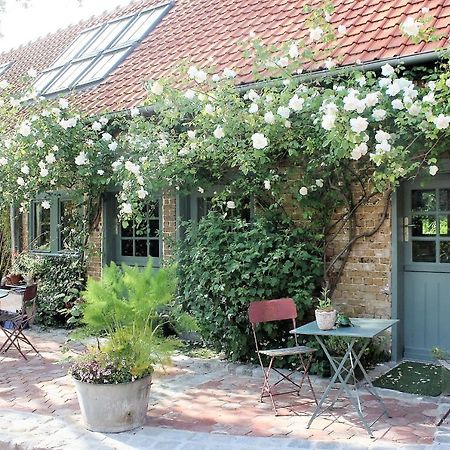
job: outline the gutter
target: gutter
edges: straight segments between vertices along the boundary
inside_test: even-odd
[[[388,64],[394,67],[401,65],[408,66],[432,63],[438,61],[441,57],[439,53],[435,51],[431,51],[407,56],[400,56],[371,62],[340,67],[332,71],[325,69],[321,69],[316,71],[294,76],[294,79],[299,82],[304,81],[309,81],[323,78],[326,76],[340,76],[356,69],[362,71],[379,71],[383,65]],[[237,90],[244,93],[251,89],[257,90],[266,87],[279,86],[282,80],[276,79],[275,80],[254,82],[238,85]],[[154,114],[154,106],[138,107],[141,116],[148,117]],[[119,115],[129,112],[129,109],[116,112],[114,115]]]

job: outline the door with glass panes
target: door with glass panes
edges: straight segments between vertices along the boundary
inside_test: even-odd
[[[430,360],[432,347],[450,348],[450,328],[449,324],[450,314],[450,175],[442,175],[426,181],[423,185],[418,181],[406,185],[404,189],[402,226],[403,230],[403,261],[404,357]]]

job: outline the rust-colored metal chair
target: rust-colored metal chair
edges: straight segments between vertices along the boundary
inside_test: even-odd
[[[22,289],[16,290],[12,290],[7,301],[2,301],[2,309],[0,311],[0,328],[6,336],[6,341],[0,346],[0,353],[8,351],[12,346],[16,348],[24,359],[28,359],[27,358],[20,344],[25,344],[29,346],[39,355],[39,352],[25,335],[24,330],[32,324],[35,318],[36,310],[37,284],[33,284]]]
[[[308,347],[298,345],[297,337],[294,333],[295,345],[296,346],[272,349],[261,349],[257,336],[256,329],[257,324],[261,323],[291,320],[293,328],[296,328],[297,308],[292,298],[283,298],[279,299],[251,302],[248,311],[249,319],[251,323],[258,357],[263,373],[264,380],[261,389],[260,401],[263,402],[263,398],[270,397],[275,414],[278,415],[278,410],[273,396],[294,393],[300,396],[300,391],[306,378],[316,405],[317,403],[316,396],[308,373],[313,353],[317,350]],[[300,360],[298,365],[286,375],[282,372],[273,366],[274,360],[278,357],[294,356],[298,355]],[[287,381],[295,387],[288,391],[278,392],[274,392],[273,388],[283,381]],[[270,375],[272,371],[276,372],[281,377],[275,382],[270,385]],[[267,370],[264,366],[261,355],[269,356],[270,360]],[[295,373],[299,373],[302,375],[299,383],[295,382],[292,378]]]

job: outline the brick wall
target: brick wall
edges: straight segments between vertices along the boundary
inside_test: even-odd
[[[390,281],[391,259],[391,234],[390,211],[389,215],[377,233],[368,238],[363,238],[355,243],[350,254],[341,279],[333,296],[333,300],[339,311],[351,316],[361,316],[387,318],[391,317]],[[367,232],[375,226],[383,215],[384,201],[381,197],[376,197],[368,205],[361,206],[357,214],[357,234]],[[348,228],[342,230],[336,240],[331,256],[338,254],[348,240]]]
[[[101,277],[102,271],[102,256],[103,242],[102,235],[103,221],[103,217],[101,216],[96,227],[92,230],[90,234],[88,239],[87,262],[87,275],[97,279]]]

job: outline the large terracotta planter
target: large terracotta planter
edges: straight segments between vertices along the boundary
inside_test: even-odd
[[[74,380],[84,426],[89,430],[99,432],[117,432],[128,431],[143,425],[145,420],[148,406],[148,399],[151,382],[151,376],[149,376],[129,383],[113,384],[92,384]]]
[[[333,328],[335,324],[337,315],[337,310],[327,311],[315,309],[315,314],[317,325],[320,330],[329,330]]]

